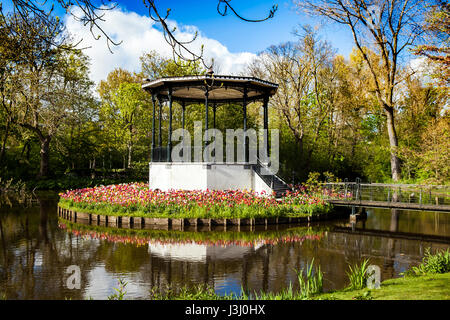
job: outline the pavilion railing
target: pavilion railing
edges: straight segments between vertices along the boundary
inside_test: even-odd
[[[169,152],[169,147],[167,146],[163,146],[165,147],[156,147],[152,149],[152,162],[166,162],[168,161],[167,157]]]
[[[227,151],[224,145],[222,152],[223,159],[215,161],[206,159],[204,159],[204,146],[190,146],[190,155],[183,156],[186,149],[181,149],[179,154],[172,158],[172,155],[168,157],[173,149],[173,145],[170,151],[168,146],[162,146],[160,147],[154,147],[151,152],[152,158],[152,162],[226,162],[226,155]],[[234,150],[235,159],[237,159],[237,155],[239,146],[235,145]],[[245,162],[249,162],[249,149],[246,150],[247,156],[246,154],[247,161]],[[214,151],[212,155],[214,157]]]

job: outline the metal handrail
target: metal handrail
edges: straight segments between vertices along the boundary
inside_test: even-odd
[[[265,183],[273,189],[274,185],[274,180],[275,178],[279,180],[281,183],[287,187],[288,187],[288,185],[282,178],[277,175],[272,173],[268,175],[263,175],[261,172],[261,168],[265,168],[268,172],[267,166],[266,166],[262,163],[258,157],[256,158],[257,162],[257,163],[252,165],[253,170],[258,174]],[[267,178],[268,177],[270,177],[270,184],[268,183]]]
[[[450,185],[429,185],[409,184],[394,184],[374,183],[368,183],[348,182],[324,182],[320,184],[329,185],[352,185],[359,184],[362,186],[386,187],[413,187],[418,188],[422,187],[431,188],[450,188]]]

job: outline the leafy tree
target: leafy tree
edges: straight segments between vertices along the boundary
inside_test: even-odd
[[[50,27],[38,17],[9,16],[8,46],[19,48],[15,57],[7,60],[10,66],[9,73],[5,76],[2,93],[3,97],[3,107],[9,119],[19,126],[29,131],[38,138],[40,145],[40,165],[39,176],[44,177],[49,175],[50,143],[63,122],[72,116],[70,109],[72,105],[89,99],[90,89],[92,83],[88,77],[88,60],[80,51],[66,50],[67,39],[63,33],[63,27],[59,21],[55,19],[54,24]],[[48,42],[48,38],[53,38],[54,42]],[[59,42],[59,46],[55,46],[55,42]]]
[[[138,120],[139,113],[144,111],[144,106],[146,102],[145,94],[139,84],[126,82],[121,84],[119,88],[114,93],[112,98],[113,104],[117,109],[115,110],[109,110],[109,114],[113,114],[119,116],[114,120],[119,122],[118,128],[121,135],[126,142],[128,153],[128,169],[131,165],[132,161],[132,153],[133,143],[135,139],[136,124]]]
[[[298,6],[313,14],[318,14],[338,23],[348,26],[352,33],[355,44],[362,56],[370,71],[373,84],[373,91],[386,117],[386,126],[388,133],[390,145],[392,179],[397,182],[401,177],[401,166],[398,154],[398,139],[395,124],[395,115],[396,105],[395,96],[400,80],[398,76],[399,62],[405,49],[415,44],[420,34],[420,28],[423,23],[425,10],[424,2],[420,0],[411,1],[379,0],[374,2],[366,0],[360,1],[355,0],[347,1],[334,0],[330,1],[320,0],[307,0],[303,2],[298,2]],[[368,40],[374,46],[377,55],[369,55],[364,44]]]

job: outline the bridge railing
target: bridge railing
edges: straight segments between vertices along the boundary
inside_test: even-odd
[[[411,203],[434,205],[450,205],[450,185],[422,185],[367,183],[362,183],[358,180],[354,182],[331,182],[323,183],[323,194],[326,199],[330,199],[354,201],[367,201],[398,202]]]

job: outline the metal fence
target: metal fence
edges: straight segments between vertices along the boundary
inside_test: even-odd
[[[358,179],[354,182],[346,182],[324,183],[323,186],[324,197],[328,199],[356,200],[365,201],[400,202],[407,203],[414,203],[426,205],[450,205],[450,186],[440,185],[422,185],[367,183],[363,183]]]

